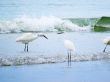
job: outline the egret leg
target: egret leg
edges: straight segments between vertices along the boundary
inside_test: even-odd
[[[28,43],[27,45],[27,53],[28,51]]]
[[[71,51],[66,52],[68,53],[68,66],[71,66]]]
[[[24,51],[26,51],[26,45],[25,43]]]
[[[71,51],[69,51],[69,66],[71,66]]]
[[[69,52],[67,50],[68,58],[68,67],[69,65]]]
[[[106,49],[108,44],[107,43],[103,51],[104,53]]]

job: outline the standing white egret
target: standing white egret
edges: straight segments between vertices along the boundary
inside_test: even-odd
[[[22,42],[20,43],[25,44],[24,51],[28,52],[28,48],[29,42],[31,42],[38,38],[39,37],[46,37],[44,38],[48,39],[44,34],[40,34],[28,33],[24,33],[24,34],[16,39],[16,42]]]
[[[106,37],[103,41],[105,45],[106,44],[105,48],[104,49],[103,51],[104,53],[107,47],[107,45],[110,45],[110,37]]]
[[[71,52],[74,51],[75,51],[75,47],[73,42],[69,40],[64,40],[64,44],[66,49],[67,49],[68,59],[68,65],[70,61],[71,64]]]

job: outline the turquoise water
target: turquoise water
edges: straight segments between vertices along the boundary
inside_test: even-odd
[[[3,19],[10,19],[22,16],[24,15],[33,17],[50,16],[57,16],[63,18],[69,18],[84,17],[82,18],[86,17],[90,17],[89,18],[105,16],[110,16],[110,8],[109,3],[110,5],[110,0],[105,0],[107,1],[103,0],[0,0],[0,18]]]

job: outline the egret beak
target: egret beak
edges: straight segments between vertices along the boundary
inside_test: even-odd
[[[58,34],[63,34],[65,32],[62,31],[60,32],[56,33]]]
[[[44,35],[44,34],[40,34],[37,36],[41,37],[45,37],[44,38],[48,39],[47,36]]]
[[[42,36],[47,39],[49,39],[44,35]]]

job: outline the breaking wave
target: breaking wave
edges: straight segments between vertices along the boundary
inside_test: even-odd
[[[56,63],[67,62],[67,56],[63,55],[51,56],[42,56],[44,55],[37,56],[23,55],[25,56],[20,56],[8,57],[0,56],[0,66],[9,66],[20,65],[24,65],[39,64],[52,63]],[[97,53],[99,54],[87,55],[72,55],[72,62],[76,62],[87,61],[92,61],[99,60],[110,59],[110,54],[108,53]]]
[[[36,18],[32,17],[34,18],[31,17],[24,16],[10,20],[6,20],[6,21],[4,20],[0,21],[0,33],[13,33],[26,32],[30,32],[28,31],[35,32],[49,32],[64,31],[88,31],[92,28],[88,27],[81,27],[73,23],[69,20],[63,19],[57,17],[51,16],[47,17],[45,16],[38,18]]]

